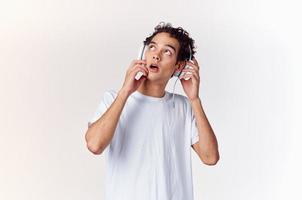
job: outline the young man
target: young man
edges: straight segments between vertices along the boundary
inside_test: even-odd
[[[145,53],[145,60],[133,60],[127,71],[123,85],[118,92],[111,90],[106,91],[103,98],[90,122],[85,137],[88,149],[95,154],[100,154],[104,151],[106,158],[105,200],[193,200],[193,192],[191,162],[191,146],[204,164],[215,165],[219,159],[217,140],[204,112],[199,95],[199,66],[197,60],[193,59],[194,63],[187,62],[190,54],[189,44],[194,55],[194,42],[182,28],[174,28],[169,24],[159,24],[155,29],[154,33],[143,42],[148,46]],[[179,77],[186,96],[175,94],[175,107],[173,107],[172,94],[164,89],[175,71],[191,72]],[[140,70],[145,74],[137,81],[135,76]],[[192,69],[184,69],[185,64],[190,65]],[[150,65],[156,65],[155,69]]]

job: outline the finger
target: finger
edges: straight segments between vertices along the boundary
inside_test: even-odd
[[[133,70],[135,74],[140,71],[144,73],[145,76],[148,76],[148,72],[149,74],[148,70],[147,70],[143,67],[137,66],[139,67],[137,67]]]
[[[197,78],[198,76],[198,80],[200,76],[199,77],[199,72],[197,71],[193,71],[193,73]]]
[[[137,67],[136,69],[135,67],[134,73],[136,73],[140,71],[144,73],[144,76],[147,76],[149,72],[145,69],[142,67]]]
[[[198,74],[194,73],[192,74],[194,78],[195,78],[198,82],[200,78]]]
[[[196,72],[196,70],[192,70],[194,71],[191,71],[192,75],[194,75],[194,78],[195,76],[198,81],[199,79],[199,74],[200,73]]]
[[[147,64],[146,60],[145,59],[143,60],[136,60],[135,59],[134,64]]]
[[[199,69],[199,66],[190,62],[187,61],[186,64],[193,67],[194,68]]]
[[[134,64],[134,66],[128,70],[130,70],[130,72],[131,72],[137,68],[138,67],[142,67],[146,70],[148,71],[148,67],[147,69],[146,65],[139,63],[138,64]]]
[[[138,60],[134,63],[137,64],[147,64],[147,61],[145,60]]]
[[[185,74],[180,76],[179,79],[184,79],[189,77],[193,75],[191,74],[186,74],[188,73]]]
[[[186,80],[187,79],[187,80],[195,78],[193,79],[197,79],[195,80],[199,81],[199,76],[195,73],[191,74],[186,74],[179,77],[179,79],[183,79]],[[190,78],[188,79],[186,78]]]
[[[142,65],[146,66],[147,64],[146,60],[132,60],[132,62],[130,64],[129,69],[128,67],[129,70],[135,67],[135,65],[139,64]]]
[[[181,80],[187,81],[191,79],[190,75],[184,75],[180,77],[180,81]]]
[[[139,59],[135,59],[131,61],[133,62],[131,63],[142,62],[146,62],[146,59],[141,59],[143,60]]]
[[[183,72],[193,72],[199,74],[199,70],[195,68],[196,69],[192,69],[186,68],[181,71]]]
[[[139,67],[144,69],[145,71],[149,72],[148,68],[144,65],[138,64],[137,63],[136,67]]]
[[[197,62],[196,58],[194,58],[192,59],[195,65],[198,65],[198,60]]]

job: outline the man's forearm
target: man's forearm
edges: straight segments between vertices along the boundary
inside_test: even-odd
[[[190,101],[194,114],[196,121],[199,137],[199,141],[198,143],[200,151],[200,156],[204,158],[206,160],[213,160],[215,161],[219,159],[219,155],[218,148],[217,140],[215,135],[203,109],[200,98],[198,98],[191,101]]]
[[[111,141],[113,137],[121,114],[125,104],[130,94],[122,90],[120,90],[115,100],[103,115],[89,127],[86,133],[85,137],[87,144],[88,149],[95,154],[101,154]]]

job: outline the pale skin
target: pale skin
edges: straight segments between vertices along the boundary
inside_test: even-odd
[[[166,85],[174,71],[182,69],[185,72],[191,72],[191,74],[179,77],[184,91],[190,102],[196,121],[199,137],[199,141],[191,146],[205,165],[215,165],[219,159],[219,155],[217,139],[204,111],[201,100],[199,96],[199,88],[200,82],[199,69],[199,65],[195,57],[193,60],[194,63],[182,61],[176,62],[178,53],[180,46],[178,40],[172,37],[167,33],[163,32],[155,35],[152,39],[152,43],[148,47],[145,54],[145,60],[133,60],[128,68],[123,86],[119,91],[117,97],[104,114],[95,122],[89,127],[85,135],[88,149],[95,154],[101,154],[111,141],[113,137],[120,115],[129,96],[136,90],[145,95],[156,97],[163,97]],[[159,72],[155,73],[149,71],[150,63],[156,63],[159,67]],[[145,75],[138,81],[134,79],[135,76],[138,71],[142,71]],[[183,69],[186,64],[192,67],[192,69]],[[189,80],[185,80],[184,77],[189,77]]]

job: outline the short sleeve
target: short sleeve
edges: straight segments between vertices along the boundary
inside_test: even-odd
[[[112,90],[108,90],[106,91],[105,91],[95,111],[93,116],[92,116],[88,122],[88,127],[90,127],[90,125],[99,119],[107,110],[111,105],[115,99],[117,95],[118,94],[114,91]]]
[[[191,105],[190,106],[190,113],[191,121],[190,119],[191,123],[191,145],[192,145],[199,141],[198,129],[197,128],[196,119],[193,112]]]

